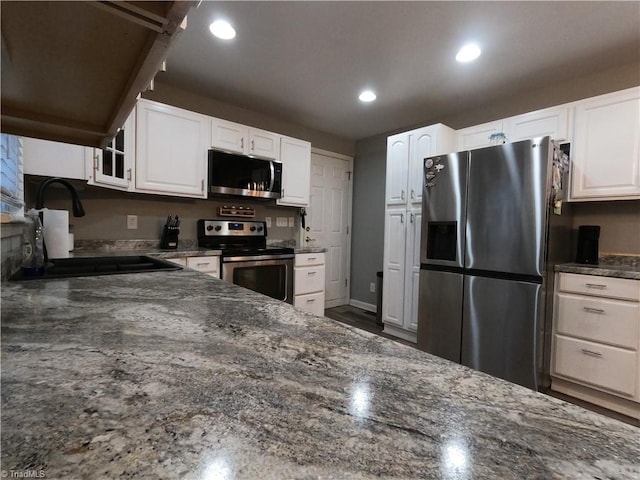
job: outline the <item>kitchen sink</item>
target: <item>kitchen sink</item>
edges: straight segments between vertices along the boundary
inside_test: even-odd
[[[15,281],[60,278],[89,276],[147,272],[171,270],[180,270],[182,267],[163,260],[143,255],[135,255],[131,256],[118,256],[84,257],[50,259],[42,272],[37,272],[21,269],[9,279]]]

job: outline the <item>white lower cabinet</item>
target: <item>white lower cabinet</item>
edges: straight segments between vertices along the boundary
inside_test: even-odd
[[[216,278],[220,278],[220,257],[215,255],[208,256],[200,256],[184,257],[166,258],[164,260],[204,273]]]
[[[305,254],[295,254],[294,275],[294,307],[310,312],[320,316],[324,316],[325,288],[325,253],[305,253]]]
[[[552,379],[552,389],[640,419],[640,282],[636,280],[564,273],[559,273],[557,277],[554,308],[554,321],[551,371]]]

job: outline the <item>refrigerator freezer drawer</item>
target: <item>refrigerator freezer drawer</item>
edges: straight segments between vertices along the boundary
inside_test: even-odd
[[[634,350],[638,349],[640,322],[640,304],[636,303],[575,295],[560,292],[557,296],[557,306],[556,329],[557,333],[573,336]]]
[[[460,363],[460,343],[462,324],[463,274],[428,270],[420,270],[419,309],[417,339],[417,348],[445,359]]]
[[[556,334],[555,360],[553,373],[607,390],[623,394],[630,397],[635,395],[637,378],[636,367],[638,360],[638,352],[631,351],[586,341],[571,338]]]
[[[538,321],[541,305],[541,284],[474,276],[465,276],[464,293],[461,363],[475,369],[533,389],[537,389],[538,381],[537,371],[542,368],[538,350],[540,334]]]

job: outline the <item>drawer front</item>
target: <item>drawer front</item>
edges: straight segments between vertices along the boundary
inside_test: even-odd
[[[219,257],[215,256],[206,256],[202,257],[187,257],[187,266],[195,270],[206,273],[219,273]]]
[[[313,313],[320,316],[324,316],[324,303],[325,295],[323,291],[318,293],[309,294],[301,295],[296,295],[294,298],[294,306],[299,309]]]
[[[325,270],[324,265],[320,267],[314,267],[294,268],[294,289],[295,295],[318,292],[324,292],[325,284]]]
[[[640,301],[640,281],[636,280],[609,277],[564,273],[560,273],[559,280],[559,291],[575,293],[595,296],[613,298],[635,301]]]
[[[325,253],[308,253],[306,254],[295,254],[295,266],[298,267],[303,266],[320,265],[324,265],[325,261]]]
[[[637,353],[627,350],[572,338],[556,335],[555,350],[554,374],[560,375],[629,397],[633,397],[636,390],[638,360]]]
[[[557,333],[584,338],[585,339],[631,349],[638,350],[640,322],[640,304],[636,303],[559,293],[557,297],[557,311],[556,328]]]

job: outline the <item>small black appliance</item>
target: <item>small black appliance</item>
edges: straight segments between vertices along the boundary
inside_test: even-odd
[[[578,238],[576,262],[582,264],[590,264],[597,265],[598,263],[599,249],[599,242],[600,226],[584,225],[579,227],[578,232]]]

